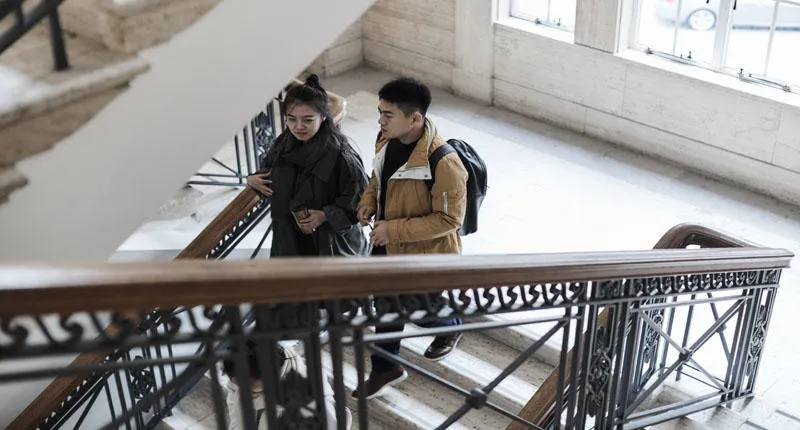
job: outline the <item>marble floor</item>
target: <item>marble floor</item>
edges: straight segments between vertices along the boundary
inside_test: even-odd
[[[443,91],[435,90],[431,116],[444,136],[460,138],[469,142],[482,154],[488,166],[490,189],[481,211],[479,232],[464,239],[466,254],[489,254],[650,249],[670,227],[683,222],[701,223],[770,247],[786,248],[800,254],[800,209],[782,204],[764,196],[714,181],[657,160],[651,159],[588,137],[525,118],[498,108],[482,106],[456,97]],[[190,242],[202,229],[235,195],[235,190],[214,188],[182,190],[182,201],[165,208],[137,231],[120,249],[114,259],[166,258]],[[800,369],[794,366],[800,354],[800,342],[795,342],[793,328],[796,324],[793,313],[800,305],[799,277],[795,270],[787,270],[784,276],[767,343],[757,391],[760,396],[789,413],[800,416],[800,405],[792,400],[800,385]],[[348,98],[348,115],[343,128],[359,149],[367,166],[371,166],[374,139],[377,129],[377,91],[392,75],[362,68],[322,82],[327,88]],[[241,247],[251,249],[260,237],[257,231]]]

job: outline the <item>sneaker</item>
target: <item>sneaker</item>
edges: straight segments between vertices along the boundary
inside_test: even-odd
[[[424,353],[424,357],[430,360],[435,361],[441,360],[453,352],[456,348],[463,335],[462,333],[458,333],[454,334],[446,335],[436,337]]]
[[[372,399],[383,394],[386,388],[393,386],[407,379],[408,374],[403,368],[398,366],[396,369],[384,372],[371,372],[368,378],[365,382],[366,388],[366,399]],[[361,386],[352,393],[353,398],[359,398]]]

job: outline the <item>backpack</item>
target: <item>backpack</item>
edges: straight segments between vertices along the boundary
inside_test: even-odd
[[[432,179],[427,182],[430,190],[435,180],[435,173],[438,163],[443,157],[452,152],[457,153],[468,174],[466,212],[459,234],[465,236],[478,231],[478,213],[487,192],[487,169],[484,161],[468,143],[457,139],[451,139],[435,150],[429,157]]]

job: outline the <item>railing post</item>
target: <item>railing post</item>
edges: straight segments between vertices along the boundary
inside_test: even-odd
[[[58,12],[58,8],[59,2],[56,0],[43,0],[47,2],[49,27],[52,51],[54,60],[55,70],[60,71],[68,69],[69,65],[62,29]]]

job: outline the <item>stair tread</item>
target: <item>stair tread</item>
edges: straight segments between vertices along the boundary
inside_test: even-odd
[[[485,332],[486,336],[490,337],[509,347],[518,351],[522,351],[544,336],[556,323],[550,322],[520,325]],[[488,315],[478,318],[485,321],[512,321],[524,319],[538,318],[542,319],[563,316],[564,312],[562,309],[543,309],[532,311],[526,311],[503,314]],[[560,331],[545,342],[532,356],[544,363],[553,367],[557,366],[560,360],[562,338]]]
[[[445,359],[433,362],[423,358],[424,351],[433,339],[429,336],[403,339],[401,356],[415,364],[430,370],[452,382],[458,383],[467,390],[487,385],[518,357],[519,352],[483,334],[473,333],[465,333],[456,350]],[[515,412],[525,405],[536,390],[552,372],[553,367],[531,358],[524,363],[513,373],[504,379],[489,396],[492,401],[509,410]],[[406,331],[412,332],[413,328]]]
[[[711,430],[711,428],[704,424],[693,420],[689,418],[685,417],[673,420],[648,427],[648,429],[653,430]]]
[[[398,429],[422,429],[435,428],[464,403],[463,397],[410,370],[409,377],[402,383],[387,389],[384,395],[368,401],[368,406],[371,418],[370,422],[379,421]],[[471,411],[450,427],[455,430],[497,428],[505,428],[509,420],[485,408],[479,411]],[[348,348],[345,352],[344,374],[345,384],[348,389],[348,401],[355,415],[357,415],[357,401],[350,394],[357,384],[356,368],[351,364],[354,360],[353,351]],[[323,360],[328,373],[333,372],[329,354],[325,351]]]

